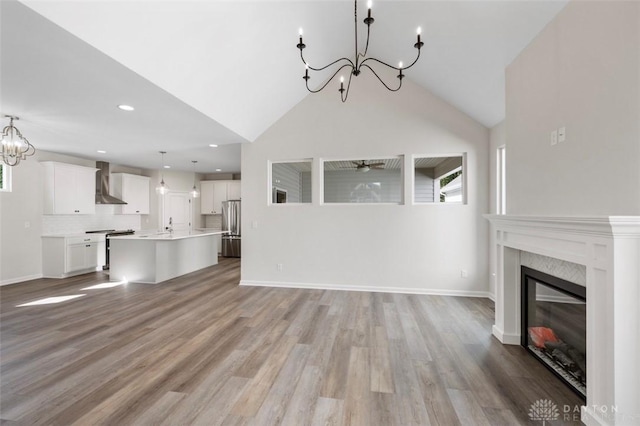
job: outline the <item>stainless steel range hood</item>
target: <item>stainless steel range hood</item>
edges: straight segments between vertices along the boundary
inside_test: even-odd
[[[109,171],[110,167],[108,162],[96,161],[96,167],[98,170],[96,173],[96,183],[95,204],[117,204],[122,205],[127,203],[109,194]]]

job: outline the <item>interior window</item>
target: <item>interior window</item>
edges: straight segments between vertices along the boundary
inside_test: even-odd
[[[11,167],[6,165],[2,163],[0,163],[0,191],[11,191],[10,179],[11,177]]]
[[[464,155],[456,155],[454,156],[434,156],[416,157],[414,160],[414,202],[418,204],[425,203],[466,203],[466,195],[464,169]]]
[[[506,214],[506,147],[502,146],[497,148],[497,178],[496,182],[497,186],[496,191],[496,203],[497,201],[496,210],[496,214]]]
[[[311,174],[312,164],[311,160],[302,160],[300,161],[294,161],[272,162],[271,169],[271,204],[311,203],[312,199],[311,192]]]
[[[324,203],[393,203],[398,204],[402,202],[402,167],[403,161],[402,157],[372,159],[368,158],[352,160],[345,160],[323,161]]]

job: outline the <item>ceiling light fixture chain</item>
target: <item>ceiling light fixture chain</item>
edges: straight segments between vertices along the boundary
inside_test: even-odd
[[[417,28],[417,42],[413,45],[418,51],[417,55],[413,62],[409,65],[404,67],[401,61],[397,67],[376,58],[367,56],[370,38],[370,26],[376,21],[371,15],[372,4],[370,0],[367,6],[368,10],[367,16],[363,21],[367,28],[367,36],[363,54],[359,52],[358,35],[357,0],[354,0],[354,26],[355,56],[354,61],[346,57],[338,59],[322,67],[318,68],[313,67],[304,59],[303,50],[306,46],[303,41],[303,31],[300,27],[299,36],[299,42],[296,47],[300,50],[300,56],[302,61],[305,66],[305,74],[303,77],[307,90],[311,93],[317,93],[323,90],[333,79],[337,74],[345,68],[349,68],[350,70],[346,89],[344,86],[344,76],[340,75],[340,86],[339,90],[342,102],[346,102],[351,85],[352,77],[360,74],[363,67],[369,69],[373,74],[387,90],[394,92],[398,91],[401,87],[404,76],[403,72],[416,64],[420,57],[421,49],[424,44],[421,40],[421,27]],[[314,90],[309,87],[309,70],[319,72],[339,63],[343,63],[319,89]],[[368,62],[376,63],[399,72],[397,76],[399,81],[397,87],[392,87],[384,81]]]
[[[19,120],[18,116],[5,115],[5,117],[10,119],[9,125],[5,126],[2,132],[2,159],[5,164],[9,166],[14,166],[20,163],[21,160],[25,160],[27,156],[31,156],[35,154],[35,148],[22,134],[13,124],[13,120]]]

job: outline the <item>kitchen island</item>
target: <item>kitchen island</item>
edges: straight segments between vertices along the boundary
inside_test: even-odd
[[[145,283],[159,283],[218,263],[218,237],[224,231],[175,231],[110,237],[110,281],[123,281]]]

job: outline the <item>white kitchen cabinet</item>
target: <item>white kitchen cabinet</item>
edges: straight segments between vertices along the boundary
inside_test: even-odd
[[[201,201],[201,214],[222,214],[222,202],[229,200],[235,200],[240,199],[240,181],[227,181],[222,180],[218,181],[200,181]]]
[[[126,205],[117,205],[115,211],[118,214],[149,214],[149,198],[150,178],[145,176],[136,175],[124,173],[111,173],[111,181],[112,195],[126,202]]]
[[[213,189],[213,206],[214,214],[222,214],[222,202],[227,200],[227,183],[222,181],[220,182],[214,182]]]
[[[63,163],[51,162],[42,162],[44,169],[44,199],[43,214],[95,214],[95,174],[97,169],[93,168]]]
[[[80,236],[43,236],[42,252],[43,266],[43,276],[49,278],[62,278],[92,271],[102,264],[99,260],[104,259],[105,235],[84,235]]]
[[[240,200],[241,198],[241,182],[239,181],[231,181],[227,183],[227,200]]]
[[[67,245],[66,248],[67,253],[65,273],[69,273],[83,270],[91,268],[94,269],[97,265],[97,254],[98,250],[97,248],[99,243],[82,243],[80,244],[75,244]]]
[[[201,214],[214,214],[214,202],[213,198],[214,190],[213,191],[214,181],[201,181],[200,184],[201,201],[200,199],[201,207]]]

